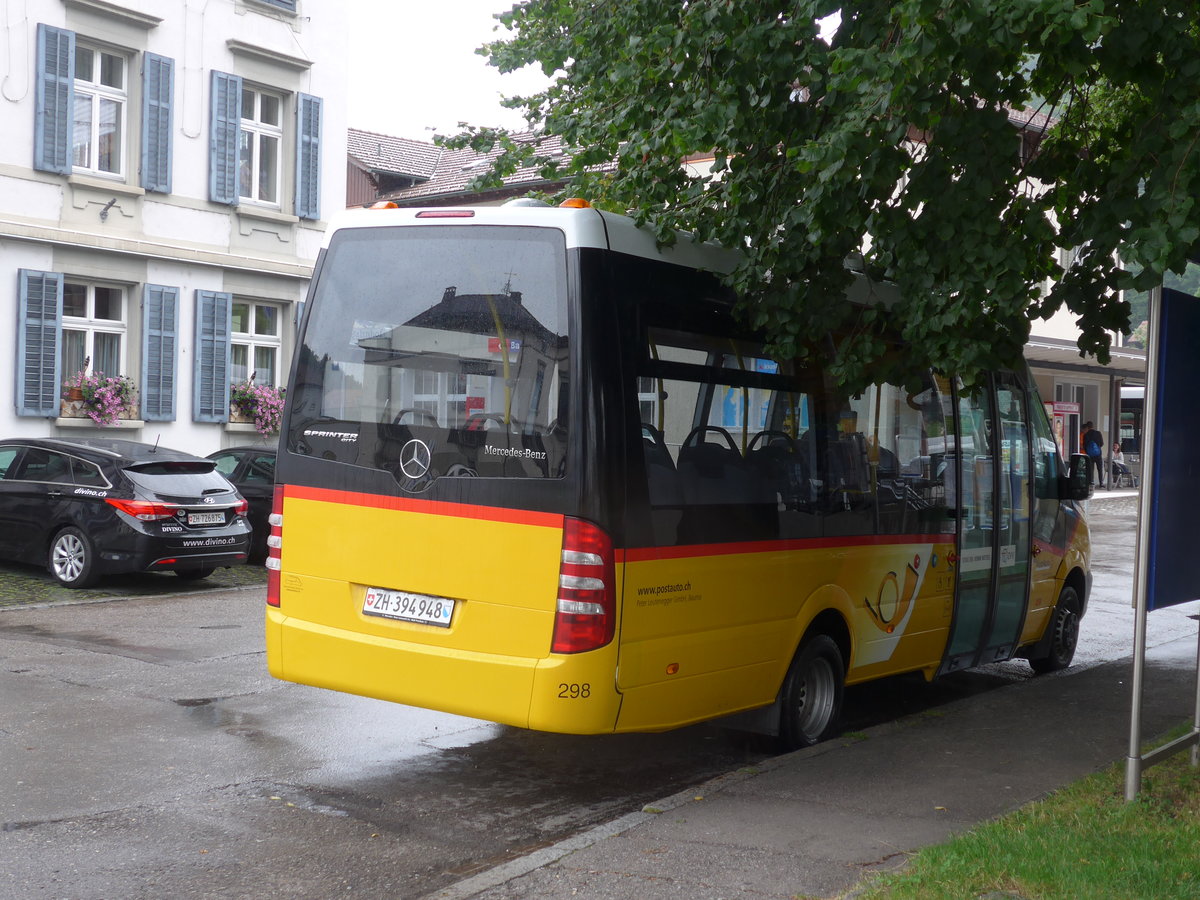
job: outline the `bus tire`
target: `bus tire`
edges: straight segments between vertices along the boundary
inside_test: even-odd
[[[780,724],[780,737],[786,749],[792,750],[811,746],[832,736],[839,722],[844,689],[845,667],[840,649],[835,641],[825,634],[817,634],[803,641],[791,665],[784,683]]]
[[[1080,622],[1078,593],[1072,585],[1065,585],[1061,592],[1048,627],[1051,631],[1050,641],[1045,655],[1028,660],[1036,674],[1044,674],[1064,669],[1070,666],[1077,646]]]

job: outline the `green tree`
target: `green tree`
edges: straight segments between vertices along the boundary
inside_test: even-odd
[[[512,34],[482,50],[503,72],[538,64],[552,80],[544,93],[508,101],[537,129],[560,136],[577,151],[567,161],[537,158],[536,146],[478,128],[455,140],[484,149],[498,139],[507,148],[490,180],[534,159],[548,173],[571,176],[572,189],[628,210],[669,243],[674,228],[745,251],[744,262],[731,278],[751,323],[767,330],[782,355],[827,352],[829,333],[837,336],[834,371],[847,382],[861,381],[865,363],[886,357],[882,334],[898,332],[907,347],[904,364],[928,363],[969,373],[1017,359],[1033,321],[1066,306],[1080,320],[1080,349],[1107,361],[1110,330],[1128,330],[1130,314],[1117,289],[1147,287],[1183,265],[1200,235],[1200,6],[1193,0],[525,0],[499,17]],[[868,273],[897,282],[904,298],[895,308],[849,310],[835,299],[848,282],[845,258],[862,251]],[[1023,117],[1035,133],[1053,116],[1036,154],[1023,153],[1014,120]],[[714,153],[714,177],[691,173],[679,164],[682,157]],[[842,20],[830,42],[819,37],[817,21],[839,12]],[[1118,252],[1139,269],[1136,278],[1117,266]],[[1073,250],[1074,263],[1063,270],[1058,250]],[[598,175],[595,167],[615,161],[615,171]]]

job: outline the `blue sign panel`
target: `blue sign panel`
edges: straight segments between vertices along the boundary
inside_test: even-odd
[[[1200,382],[1200,298],[1165,288],[1162,292],[1160,338],[1156,354],[1157,395],[1154,406],[1154,474],[1150,488],[1149,557],[1147,564],[1147,609],[1152,610],[1200,599],[1200,555],[1196,551],[1197,522],[1200,517],[1200,405],[1195,401]]]

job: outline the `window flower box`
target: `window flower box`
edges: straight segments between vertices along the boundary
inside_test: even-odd
[[[122,375],[110,376],[102,372],[88,373],[85,368],[74,374],[64,383],[60,404],[60,417],[65,418],[89,418],[98,426],[115,426],[124,420],[136,420],[139,416],[138,391],[131,378]]]
[[[279,430],[284,401],[285,390],[267,385],[256,385],[252,375],[249,380],[231,386],[230,401],[230,423],[252,424],[261,435],[271,435]]]

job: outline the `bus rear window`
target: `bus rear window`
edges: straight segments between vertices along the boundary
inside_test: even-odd
[[[334,235],[314,292],[299,360],[288,433],[290,451],[390,471],[401,484],[414,489],[441,477],[557,477],[564,474],[568,360],[565,244],[561,232],[546,228],[469,226],[350,229]],[[402,452],[414,438],[427,447],[429,461],[404,459]]]

